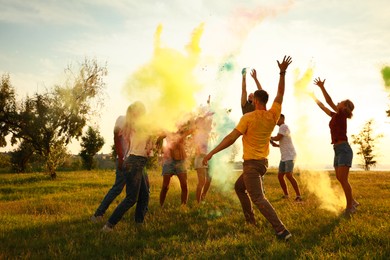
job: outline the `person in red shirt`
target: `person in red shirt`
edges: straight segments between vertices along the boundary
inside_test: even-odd
[[[317,104],[327,115],[331,117],[329,124],[331,135],[331,143],[333,144],[333,148],[335,152],[334,161],[334,165],[336,176],[344,191],[347,203],[345,213],[348,216],[356,212],[356,209],[359,204],[353,197],[352,192],[352,188],[348,180],[349,171],[352,164],[353,152],[348,142],[347,131],[347,119],[349,119],[353,116],[354,104],[349,99],[341,101],[336,106],[324,87],[325,79],[321,81],[320,77],[316,78],[313,83],[320,88],[327,104],[332,108],[328,108],[313,95],[314,100]]]

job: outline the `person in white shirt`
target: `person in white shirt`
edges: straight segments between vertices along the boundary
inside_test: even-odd
[[[271,142],[272,146],[280,148],[281,156],[281,160],[280,160],[278,176],[279,182],[284,193],[284,199],[289,197],[287,186],[284,177],[285,175],[295,190],[296,196],[295,201],[302,201],[301,195],[298,184],[296,180],[293,175],[293,170],[296,157],[296,153],[291,137],[290,129],[285,123],[285,117],[282,113],[277,123],[278,127],[279,125],[279,130],[277,135],[271,138]],[[275,143],[277,140],[279,144]]]
[[[116,208],[102,229],[105,232],[109,232],[113,230],[115,226],[122,218],[127,211],[137,203],[137,208],[135,214],[135,222],[141,225],[144,221],[144,217],[148,210],[149,196],[149,182],[148,177],[144,170],[148,157],[151,156],[153,147],[151,143],[151,137],[149,131],[139,122],[142,122],[141,118],[145,116],[146,110],[144,104],[137,100],[133,105],[131,120],[127,120],[123,132],[124,138],[130,143],[122,167],[125,180],[126,190],[126,196]]]

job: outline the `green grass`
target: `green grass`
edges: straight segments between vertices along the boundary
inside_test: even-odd
[[[114,171],[95,171],[91,172],[59,172],[56,181],[42,174],[0,174],[0,259],[28,258],[33,259],[101,259],[105,258],[124,259],[169,259],[173,258],[198,259],[384,259],[390,259],[390,172],[351,172],[350,180],[356,197],[361,204],[357,213],[348,219],[320,208],[319,200],[301,185],[304,198],[303,204],[281,199],[282,195],[275,172],[270,171],[265,178],[266,195],[273,205],[283,222],[294,235],[288,243],[277,241],[270,225],[256,208],[256,216],[259,226],[255,228],[244,224],[244,219],[239,202],[232,187],[238,173],[231,173],[231,183],[222,191],[214,181],[205,204],[197,205],[195,198],[196,174],[193,170],[189,172],[189,203],[187,211],[180,210],[180,189],[175,177],[171,185],[164,208],[160,208],[158,200],[162,179],[158,171],[149,171],[151,186],[151,199],[145,224],[141,227],[134,225],[134,207],[129,210],[113,233],[102,233],[101,229],[104,223],[91,223],[89,219],[114,180]],[[107,219],[125,194],[121,194],[110,207],[105,217]],[[331,172],[332,185],[338,189],[339,185]],[[301,183],[299,173],[296,178]]]

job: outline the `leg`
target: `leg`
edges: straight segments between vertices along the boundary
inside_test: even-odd
[[[172,176],[172,174],[166,174],[168,175],[163,175],[163,181],[162,188],[160,194],[160,206],[163,206],[169,187],[170,180]]]
[[[243,174],[241,174],[239,178],[237,180],[235,184],[235,191],[240,201],[243,211],[246,222],[252,224],[256,224],[256,222],[254,216],[252,205],[250,199],[246,190],[245,184],[243,178]]]
[[[186,205],[188,200],[188,194],[187,177],[187,173],[180,173],[178,174],[177,175],[180,183],[181,189],[181,203],[182,205]]]
[[[294,177],[292,172],[288,172],[290,173],[286,173],[286,176],[288,180],[289,180],[295,191],[297,197],[300,197],[301,196],[300,192],[296,179]]]
[[[287,162],[285,161],[280,161],[279,166],[278,178],[279,182],[284,194],[284,197],[287,198],[289,194],[288,195],[288,191],[287,186],[285,181],[284,176],[286,172]]]
[[[211,184],[212,178],[209,173],[207,168],[206,171],[206,182],[204,186],[201,198],[203,200],[205,200],[206,195],[209,189]]]
[[[197,170],[198,182],[196,192],[196,198],[199,204],[201,202],[202,198],[202,192],[204,188],[206,181],[206,169],[204,168],[198,168]]]
[[[336,175],[336,176],[342,187],[344,191],[347,203],[346,208],[348,209],[352,208],[353,204],[352,188],[348,180],[349,172],[349,167],[347,166],[337,166],[339,167],[335,167]]]
[[[128,209],[130,209],[137,201],[142,179],[143,175],[143,169],[146,163],[146,158],[137,156],[129,156],[125,163],[126,192],[126,196],[122,202],[118,205],[109,219],[107,225],[111,227],[115,226],[121,219]]]
[[[276,232],[279,233],[285,230],[285,228],[269,201],[265,197],[263,191],[262,184],[262,180],[261,176],[265,174],[267,170],[266,165],[260,164],[256,161],[253,165],[250,161],[250,163],[244,165],[244,169],[243,180],[251,200],[257,207],[265,218],[270,222]]]
[[[349,144],[345,142],[340,144],[334,145],[335,156],[334,159],[334,165],[336,176],[342,187],[344,191],[347,203],[346,208],[349,210],[353,209],[357,202],[353,198],[351,185],[350,185],[348,180],[350,167],[352,164],[353,152]]]
[[[138,223],[143,223],[144,219],[145,216],[148,210],[148,206],[150,195],[150,188],[148,176],[144,168],[143,176],[141,182],[140,191],[138,197],[138,199],[135,212],[135,222]]]
[[[282,173],[279,172],[278,175],[278,179],[281,187],[285,196],[288,196],[289,195],[288,192],[287,186],[285,181],[284,176],[286,174]]]
[[[97,216],[103,216],[107,209],[113,201],[122,191],[124,187],[126,182],[125,180],[124,173],[123,169],[119,169],[117,165],[116,170],[116,176],[114,184],[111,188],[107,193],[99,206],[94,214],[95,218]]]

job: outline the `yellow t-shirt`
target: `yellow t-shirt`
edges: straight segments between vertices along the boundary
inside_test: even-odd
[[[256,110],[252,112],[246,114],[241,117],[240,121],[235,129],[239,131],[242,135],[243,149],[243,160],[249,160],[253,159],[258,160],[267,158],[269,154],[269,144],[271,135],[276,124],[280,116],[281,112],[281,104],[274,102],[270,110]]]

